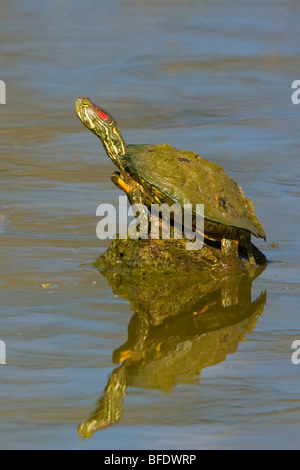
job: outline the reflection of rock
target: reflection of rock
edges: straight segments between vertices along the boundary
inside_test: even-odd
[[[236,351],[238,345],[255,326],[257,319],[262,313],[266,300],[266,294],[262,293],[255,301],[251,302],[251,287],[253,279],[259,275],[264,268],[262,267],[250,276],[247,272],[221,276],[213,272],[186,275],[144,276],[123,275],[112,272],[105,273],[115,294],[120,295],[129,301],[134,313],[129,323],[127,342],[113,353],[113,361],[122,364],[111,373],[103,394],[99,401],[95,410],[86,421],[79,425],[78,432],[81,438],[88,437],[98,430],[116,423],[120,418],[127,386],[151,388],[167,391],[180,382],[196,380],[203,368],[214,365],[225,359],[227,355]]]

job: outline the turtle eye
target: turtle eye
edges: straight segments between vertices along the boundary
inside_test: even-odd
[[[91,104],[86,100],[82,100],[81,104],[83,107],[87,107]]]

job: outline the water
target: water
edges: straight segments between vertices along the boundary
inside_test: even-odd
[[[299,5],[295,0],[266,2],[233,0],[208,2],[172,0],[166,2],[126,0],[111,3],[90,0],[85,3],[65,0],[41,2],[2,1],[0,24],[0,79],[5,81],[7,89],[6,105],[0,105],[1,160],[0,189],[0,239],[1,339],[6,344],[6,365],[0,365],[0,448],[5,449],[114,449],[297,448],[300,421],[299,390],[299,367],[291,363],[291,342],[300,338],[299,305],[300,284],[299,231],[300,166],[299,161],[299,108],[291,103],[291,83],[299,77]],[[255,203],[256,212],[267,233],[267,243],[256,241],[271,262],[252,285],[252,303],[266,290],[266,304],[245,318],[225,326],[213,317],[214,329],[203,325],[194,331],[193,308],[199,313],[209,304],[196,283],[194,302],[170,326],[173,336],[163,336],[145,368],[128,370],[128,384],[119,423],[80,441],[76,427],[93,413],[113,371],[120,367],[112,360],[128,339],[127,327],[134,314],[133,287],[124,292],[89,265],[109,246],[95,237],[96,207],[102,202],[117,202],[120,193],[109,180],[114,168],[96,138],[83,127],[73,112],[75,98],[87,94],[116,117],[126,140],[131,143],[168,143],[182,149],[193,150],[221,164]],[[176,334],[188,326],[184,336],[176,338]],[[173,304],[166,297],[166,310]]]

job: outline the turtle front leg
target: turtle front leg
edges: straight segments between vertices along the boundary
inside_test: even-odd
[[[129,187],[121,177],[120,172],[115,171],[111,176],[111,179],[114,184],[120,189],[124,191],[128,196],[129,198],[130,189]]]
[[[111,179],[116,186],[126,193],[130,203],[134,207],[135,211],[136,222],[136,226],[129,227],[129,234],[130,238],[135,239],[139,238],[146,239],[148,238],[149,226],[149,213],[147,208],[144,203],[143,190],[141,186],[135,181],[131,179],[129,175],[120,173],[116,171],[112,174]],[[140,213],[137,217],[136,212]],[[138,232],[135,228],[139,228]]]

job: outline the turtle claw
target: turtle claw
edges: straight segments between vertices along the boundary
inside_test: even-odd
[[[130,192],[130,188],[129,187],[124,181],[121,177],[119,172],[115,171],[111,176],[111,179],[113,183],[127,194],[131,193]]]

